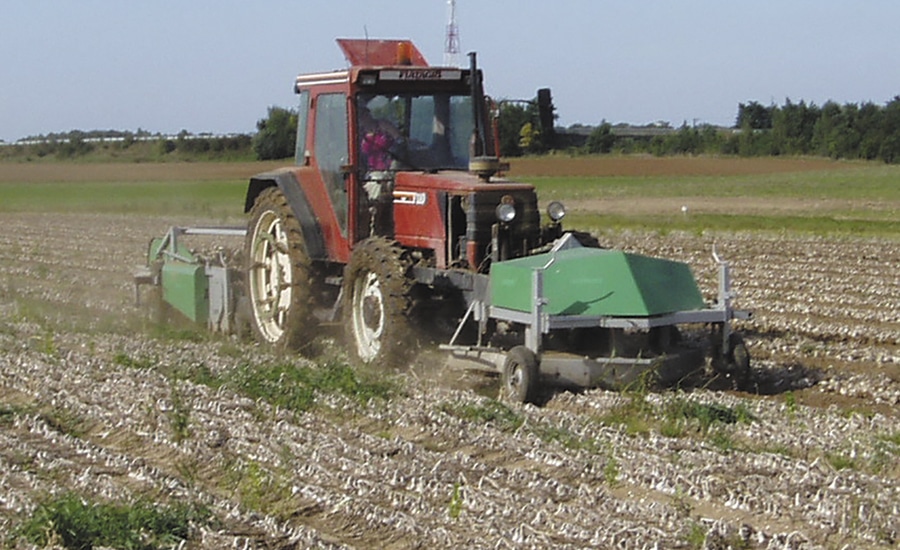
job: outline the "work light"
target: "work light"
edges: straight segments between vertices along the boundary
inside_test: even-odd
[[[501,222],[506,223],[510,223],[515,219],[516,215],[516,210],[513,204],[507,203],[502,203],[497,206],[495,211],[497,219]]]
[[[553,201],[547,206],[547,211],[548,215],[553,222],[558,222],[564,217],[566,213],[564,205],[558,201]]]

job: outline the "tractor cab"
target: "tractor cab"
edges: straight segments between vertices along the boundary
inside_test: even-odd
[[[350,66],[346,70],[302,75],[295,80],[295,92],[300,96],[296,158],[297,168],[282,178],[296,181],[276,181],[300,218],[315,220],[304,227],[306,241],[318,243],[308,248],[314,259],[346,264],[356,242],[379,235],[421,252],[436,268],[458,267],[487,269],[485,259],[502,252],[511,257],[522,255],[541,240],[536,196],[532,185],[498,181],[494,176],[500,168],[480,73],[472,53],[470,68],[429,66],[417,48],[408,40],[337,40]],[[502,229],[515,238],[515,247],[495,243],[496,208],[503,202],[516,219],[504,221]],[[254,194],[273,181],[264,174],[258,187],[250,186],[246,207],[249,212]]]
[[[379,41],[342,39],[338,42],[352,68],[349,72],[352,120],[356,146],[355,165],[365,179],[373,171],[413,170],[433,173],[440,170],[467,170],[471,150],[475,144],[476,127],[485,128],[484,109],[475,105],[484,101],[477,69],[463,70],[451,67],[431,68],[410,41]],[[493,155],[493,143],[489,141],[488,146]],[[474,153],[485,154],[483,150]]]

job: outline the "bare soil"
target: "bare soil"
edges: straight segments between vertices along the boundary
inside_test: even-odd
[[[687,389],[655,391],[639,398],[661,421],[643,428],[608,420],[636,397],[600,390],[550,393],[544,407],[511,407],[525,423],[512,430],[501,421],[469,418],[447,411],[491,408],[497,382],[471,373],[441,370],[432,353],[399,370],[405,389],[400,397],[363,406],[342,397],[321,395],[314,411],[293,415],[235,393],[165,376],[175,366],[201,364],[217,373],[255,362],[290,360],[304,365],[303,357],[280,358],[254,344],[226,337],[197,342],[155,335],[143,312],[133,307],[132,269],[142,262],[148,239],[185,220],[83,215],[3,214],[0,253],[0,532],[4,539],[48,496],[72,489],[92,498],[126,501],[145,495],[162,502],[194,500],[210,504],[222,524],[198,529],[186,548],[423,548],[549,547],[560,548],[893,548],[900,542],[900,255],[896,242],[867,239],[745,234],[708,235],[629,233],[602,235],[602,244],[689,262],[706,294],[714,295],[713,247],[732,264],[738,306],[755,312],[741,327],[753,357],[753,386],[741,393],[711,376]],[[750,413],[753,421],[717,424],[708,431],[690,423],[678,434],[664,429],[667,407],[681,400]],[[659,208],[650,201],[631,205],[639,210]],[[188,432],[178,431],[179,412]],[[125,357],[145,365],[127,367]]]
[[[519,175],[563,177],[568,176],[600,177],[621,176],[725,176],[756,175],[787,172],[799,172],[850,169],[854,163],[833,161],[819,158],[776,157],[764,158],[709,157],[591,156],[566,158],[564,162],[552,156],[511,159],[511,177]]]

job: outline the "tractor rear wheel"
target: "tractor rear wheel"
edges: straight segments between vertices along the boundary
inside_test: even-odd
[[[250,219],[245,244],[245,255],[247,263],[246,288],[249,301],[251,331],[260,342],[286,348],[297,348],[308,343],[314,336],[317,324],[312,314],[311,263],[306,251],[299,222],[293,213],[283,193],[275,186],[264,190],[257,198],[250,212]]]
[[[412,301],[410,295],[412,283],[408,273],[411,263],[406,252],[394,242],[384,238],[376,237],[359,242],[354,248],[344,274],[344,315],[346,336],[353,358],[367,364],[384,367],[398,366],[413,350],[412,328],[409,318]]]
[[[539,372],[538,363],[534,353],[525,346],[519,345],[514,347],[507,353],[502,374],[502,391],[505,397],[515,402],[524,403],[535,403],[539,380]]]

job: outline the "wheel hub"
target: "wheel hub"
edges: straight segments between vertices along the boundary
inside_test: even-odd
[[[365,324],[369,329],[376,330],[381,324],[381,305],[380,296],[367,296],[364,298],[363,309],[363,319]]]
[[[520,366],[516,365],[513,368],[509,376],[508,381],[508,386],[514,393],[521,386],[522,382],[522,372]]]
[[[356,281],[352,303],[353,307],[351,320],[353,327],[359,356],[365,361],[370,361],[376,358],[381,349],[381,339],[384,329],[384,306],[380,282],[376,274],[370,272],[362,276]]]

